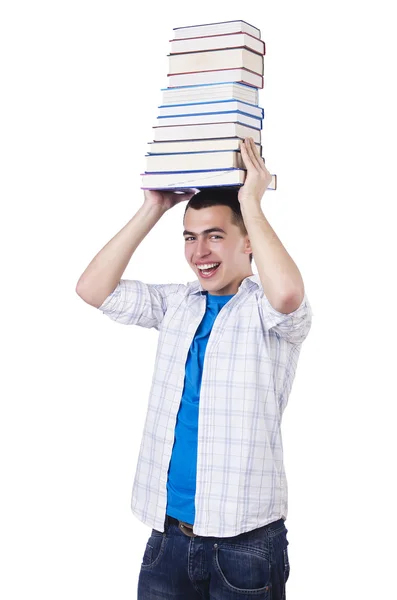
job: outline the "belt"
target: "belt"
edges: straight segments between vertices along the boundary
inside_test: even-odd
[[[198,535],[193,532],[193,526],[192,524],[181,521],[174,517],[167,515],[166,514],[166,519],[167,519],[169,523],[173,523],[177,525],[180,530],[187,536],[192,537],[198,537],[196,536]]]
[[[193,532],[193,525],[187,522],[181,521],[174,517],[170,516],[167,514],[165,519],[165,523],[172,523],[177,525],[180,530],[187,536],[192,537],[197,537],[198,535]],[[262,527],[271,530],[275,530],[279,528],[284,525],[285,520],[281,517],[279,520],[272,522],[267,525]]]

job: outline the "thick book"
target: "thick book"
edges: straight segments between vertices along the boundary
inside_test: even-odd
[[[256,129],[239,123],[231,122],[225,123],[203,124],[160,127],[153,127],[154,137],[154,141],[190,140],[198,139],[219,138],[236,137],[243,138],[252,137],[255,143],[261,143],[261,130]]]
[[[243,32],[248,33],[258,38],[262,37],[259,29],[242,20],[231,21],[207,24],[182,27],[172,29],[174,30],[174,39],[187,38],[192,38],[212,35],[236,33]]]
[[[146,173],[142,174],[142,189],[150,189],[182,191],[192,189],[199,189],[207,187],[222,186],[240,186],[244,184],[246,174],[246,170],[242,169],[231,169],[227,170],[216,170],[212,171],[206,170],[199,172],[152,173]],[[272,174],[272,180],[267,189],[273,190],[277,189],[277,176]]]
[[[183,74],[207,71],[244,68],[255,73],[260,76],[263,76],[263,69],[264,61],[263,56],[246,48],[235,48],[178,54],[169,55],[169,75]]]
[[[185,154],[189,153],[239,150],[242,138],[234,137],[229,138],[222,138],[195,140],[182,140],[149,142],[147,145],[147,155],[156,154],[176,154],[181,153]],[[262,154],[262,144],[256,143],[259,153]]]
[[[168,75],[168,87],[185,86],[213,83],[230,82],[244,83],[258,89],[263,89],[263,77],[260,75],[245,68],[238,68],[236,69],[224,69],[209,71],[180,74],[174,74]]]
[[[185,103],[203,102],[227,100],[240,100],[258,106],[259,96],[258,90],[252,87],[242,83],[233,82],[229,80],[228,82],[193,85],[182,87],[162,88],[162,105],[171,105]]]
[[[159,117],[169,117],[178,116],[178,117],[190,115],[212,113],[219,113],[233,111],[237,111],[260,119],[264,119],[264,110],[259,106],[240,101],[228,99],[230,100],[218,101],[214,101],[202,103],[198,102],[186,104],[162,105],[158,107],[159,109]]]
[[[198,152],[167,154],[152,154],[146,156],[146,172],[172,172],[195,171],[237,168],[244,169],[245,165],[242,158],[241,151],[232,151]]]
[[[231,34],[226,34],[187,39],[182,39],[170,40],[170,50],[171,54],[187,53],[240,47],[244,47],[265,56],[265,43],[261,40],[246,33],[233,33]]]
[[[181,116],[158,117],[155,126],[177,126],[184,125],[205,124],[225,122],[237,122],[258,129],[262,129],[262,119],[248,115],[239,111],[228,111],[226,112],[221,112],[197,114]]]

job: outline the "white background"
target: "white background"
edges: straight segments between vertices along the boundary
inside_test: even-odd
[[[0,13],[1,107],[1,340],[3,349],[0,436],[1,468],[1,597],[5,600],[36,598],[42,600],[135,599],[141,559],[150,530],[130,513],[130,497],[147,404],[158,332],[118,325],[81,300],[74,291],[77,280],[92,258],[131,218],[142,202],[140,173],[145,169],[144,155],[167,79],[167,56],[174,27],[242,18],[260,28],[266,45],[264,89],[260,91],[260,104],[265,110],[263,152],[269,169],[278,175],[278,191],[264,194],[263,211],[300,269],[314,313],[312,329],[304,345],[282,427],[289,494],[288,532],[291,572],[286,594],[289,600],[307,600],[391,598],[395,592],[395,421],[396,295],[395,277],[396,133],[396,41],[392,2],[239,1],[149,2],[82,0],[25,2],[5,0]],[[183,257],[182,204],[166,214],[139,247],[123,276],[157,283],[193,281],[195,277]]]

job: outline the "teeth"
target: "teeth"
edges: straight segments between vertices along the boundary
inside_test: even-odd
[[[217,266],[221,263],[208,263],[210,264],[201,265],[197,265],[198,269],[202,270],[206,270],[213,267]]]

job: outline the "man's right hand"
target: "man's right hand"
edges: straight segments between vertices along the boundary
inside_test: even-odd
[[[115,289],[121,278],[130,259],[138,246],[166,211],[182,201],[188,201],[199,190],[193,189],[180,194],[170,191],[144,190],[145,200],[134,216],[97,254],[92,260],[81,276],[76,286],[76,292],[87,303],[99,308],[110,293]]]
[[[193,189],[180,193],[176,193],[173,191],[145,190],[144,191],[144,195],[145,199],[144,204],[154,206],[160,206],[166,210],[168,210],[177,204],[183,201],[188,201],[196,194],[198,190]]]

